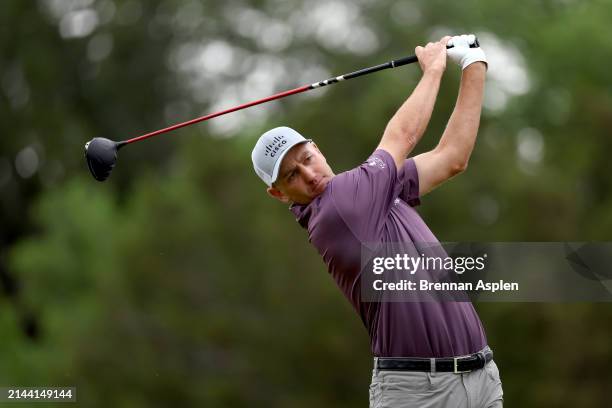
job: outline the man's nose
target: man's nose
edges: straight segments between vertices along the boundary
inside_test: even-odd
[[[316,175],[314,171],[310,168],[306,166],[304,166],[301,170],[305,181],[308,183],[311,183],[316,180]]]

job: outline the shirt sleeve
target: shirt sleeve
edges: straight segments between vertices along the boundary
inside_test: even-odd
[[[391,155],[384,150],[378,149],[363,163],[355,169],[336,175],[330,184],[333,201],[340,216],[354,235],[362,242],[375,242],[381,237],[384,225],[394,200],[399,196],[400,190],[397,168]]]
[[[401,191],[399,197],[409,205],[413,207],[420,205],[419,192],[419,180],[417,168],[413,158],[410,158],[405,160],[401,170],[398,173],[398,181],[401,186]]]

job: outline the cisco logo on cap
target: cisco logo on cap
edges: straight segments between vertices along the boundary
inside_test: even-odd
[[[282,147],[287,144],[287,141],[284,135],[280,135],[282,136],[275,136],[273,139],[272,143],[269,144],[265,146],[265,152],[266,156],[275,157],[275,156]]]

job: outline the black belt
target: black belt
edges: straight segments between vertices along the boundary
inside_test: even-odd
[[[470,372],[482,368],[493,359],[493,353],[490,349],[486,349],[480,352],[465,356],[450,358],[397,358],[381,357],[375,358],[375,368],[379,370],[411,371],[432,372],[452,372],[457,374]]]

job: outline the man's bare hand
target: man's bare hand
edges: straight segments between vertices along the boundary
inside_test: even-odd
[[[429,43],[424,47],[418,45],[415,49],[415,53],[417,57],[423,73],[434,72],[442,74],[446,67],[446,60],[447,56],[446,43],[450,40],[451,36],[446,36],[437,42]]]

